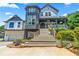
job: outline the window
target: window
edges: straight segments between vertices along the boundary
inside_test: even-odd
[[[49,16],[51,16],[51,12],[49,12]]]
[[[29,12],[35,12],[35,9],[33,8],[29,8]]]
[[[31,12],[31,9],[29,7],[29,12]]]
[[[31,25],[31,22],[29,22],[29,25]]]
[[[43,16],[43,12],[41,12],[41,16]]]
[[[47,12],[46,11],[45,16],[51,16],[51,12]]]
[[[34,19],[32,19],[32,22],[34,22]]]
[[[18,24],[18,28],[19,28],[21,23],[19,21]]]
[[[32,22],[33,25],[36,23]]]
[[[14,28],[14,22],[10,22],[9,27],[10,28]]]
[[[46,11],[45,16],[48,16],[48,13]]]
[[[28,24],[30,25],[34,25],[35,23],[35,19],[31,19]]]
[[[32,19],[32,23],[34,26],[35,22],[35,19]]]
[[[33,8],[31,8],[31,12],[33,12]]]

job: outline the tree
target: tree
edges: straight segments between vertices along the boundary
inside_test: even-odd
[[[4,30],[4,25],[1,25],[0,28],[0,30]]]
[[[79,11],[75,11],[77,12],[72,13],[67,16],[68,18],[68,22],[67,23],[69,27],[69,28],[74,29],[75,27],[79,27]]]

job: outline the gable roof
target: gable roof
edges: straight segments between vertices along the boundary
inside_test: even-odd
[[[49,4],[47,4],[42,8],[40,9],[44,9],[47,5],[48,6],[52,8],[58,12],[60,11]]]
[[[23,21],[19,16],[15,15],[14,16],[6,21],[3,22],[14,21]]]

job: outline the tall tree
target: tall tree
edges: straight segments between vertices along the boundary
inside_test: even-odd
[[[79,11],[77,11],[68,15],[68,22],[67,23],[70,28],[73,29],[76,27],[79,27]]]
[[[4,30],[4,25],[1,25],[0,28],[0,30]]]

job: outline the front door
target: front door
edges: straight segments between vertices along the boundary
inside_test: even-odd
[[[45,23],[40,23],[40,28],[45,28]]]

